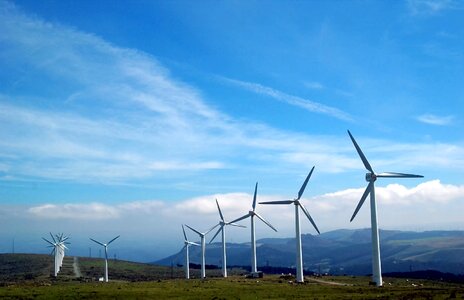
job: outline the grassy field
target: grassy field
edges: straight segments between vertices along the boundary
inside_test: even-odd
[[[7,299],[437,299],[464,298],[464,285],[454,284],[434,281],[386,278],[384,287],[378,288],[369,285],[369,277],[328,276],[324,277],[306,277],[305,284],[294,284],[293,279],[276,275],[267,275],[261,279],[247,279],[243,276],[233,275],[226,279],[220,277],[220,270],[207,270],[208,279],[204,280],[195,279],[187,280],[181,279],[184,275],[182,268],[157,266],[110,259],[109,264],[110,283],[97,282],[103,274],[104,263],[102,259],[88,258],[78,258],[82,277],[76,278],[73,272],[60,275],[56,278],[50,277],[52,262],[52,256],[23,254],[6,254],[0,256],[0,299]],[[200,270],[192,270],[191,275],[198,278]],[[241,274],[244,270],[233,270],[229,274]],[[74,259],[70,256],[68,264],[72,264]]]
[[[316,282],[309,278],[305,284],[296,284],[277,275],[273,275],[257,280],[234,276],[226,279],[217,278],[202,280],[196,279],[190,280],[176,279],[162,280],[151,282],[133,282],[115,281],[108,283],[100,283],[92,282],[88,283],[75,281],[59,282],[43,285],[31,283],[14,284],[0,288],[0,298],[5,299],[143,299],[441,299],[464,298],[464,287],[459,285],[425,281],[412,281],[404,279],[386,279],[386,286],[378,288],[368,285],[369,277],[323,277]]]

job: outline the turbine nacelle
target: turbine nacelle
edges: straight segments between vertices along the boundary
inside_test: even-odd
[[[377,175],[373,173],[366,173],[365,178],[367,182],[373,182],[377,180]]]

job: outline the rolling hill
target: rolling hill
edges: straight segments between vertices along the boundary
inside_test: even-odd
[[[464,274],[464,231],[430,231],[420,232],[381,230],[380,235],[383,272],[405,272],[429,269],[457,274]],[[371,246],[370,229],[350,230],[342,229],[321,234],[319,237],[308,234],[302,236],[304,265],[306,269],[311,271],[335,274],[365,275],[371,273]],[[295,239],[291,238],[272,239],[266,238],[257,241],[258,266],[293,267],[295,258]],[[229,243],[227,248],[228,254],[228,265],[246,266],[250,264],[250,243]],[[207,264],[221,265],[221,243],[214,243],[206,246]],[[153,263],[163,265],[182,264],[184,260],[184,253],[182,251]],[[200,263],[200,247],[190,247],[191,262]]]

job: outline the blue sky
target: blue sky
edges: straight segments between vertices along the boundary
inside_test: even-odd
[[[464,160],[463,121],[464,22],[462,18],[463,4],[456,1],[221,1],[97,1],[0,1],[0,194],[3,225],[0,234],[6,239],[16,236],[25,244],[34,242],[27,236],[50,231],[68,231],[77,238],[87,236],[91,230],[100,235],[122,232],[135,239],[141,236],[139,226],[144,227],[147,235],[158,236],[150,243],[166,245],[153,252],[154,259],[180,246],[180,223],[206,228],[217,220],[214,197],[220,201],[232,218],[240,215],[250,206],[254,183],[258,181],[261,200],[293,197],[312,166],[317,166],[303,199],[321,230],[369,227],[368,208],[363,208],[355,223],[347,222],[365,186],[363,167],[346,133],[350,129],[376,171],[392,171],[424,174],[424,179],[378,181],[378,194],[380,227],[419,230],[464,228],[461,216]],[[262,236],[290,236],[293,232],[291,207],[285,215],[273,208],[260,208],[280,230],[277,235],[262,228]],[[232,235],[236,241],[247,241],[247,230]],[[166,222],[172,223],[162,235],[158,228]],[[306,233],[312,233],[309,222],[303,226]],[[179,242],[171,238],[179,234]]]

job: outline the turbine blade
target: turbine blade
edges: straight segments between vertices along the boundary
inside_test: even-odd
[[[119,235],[117,236],[111,240],[106,244],[107,246],[121,236]]]
[[[223,231],[223,226],[220,226],[220,227],[217,231],[213,237],[210,241],[209,243],[211,244],[216,237],[221,231],[222,229]]]
[[[314,170],[315,166],[313,166],[311,170],[305,180],[299,191],[297,200],[299,200],[303,194],[307,184]]]
[[[232,226],[246,228],[246,226],[238,224],[232,223],[233,222],[229,222],[225,224],[227,225],[231,225]]]
[[[189,226],[189,225],[186,224],[184,225],[193,231],[201,236],[202,234],[202,233],[196,230]]]
[[[256,182],[254,194],[252,208],[253,212],[254,211],[256,206],[257,192],[257,190],[258,182]]]
[[[218,226],[220,226],[219,222],[218,224],[215,225],[205,232],[204,235],[208,234],[210,232]]]
[[[42,239],[51,245],[55,245],[53,243],[46,239],[42,237]]]
[[[50,255],[53,255],[55,251],[55,249],[54,247],[50,253]]]
[[[278,231],[271,225],[271,224],[258,214],[256,212],[255,215],[257,217],[262,221],[276,232]]]
[[[359,155],[366,169],[370,171],[371,173],[375,173],[369,163],[367,159],[363,153],[359,146],[352,135],[348,129],[348,133]]]
[[[51,236],[54,243],[56,243],[56,241],[51,232],[50,231],[50,236]]]
[[[216,200],[217,207],[220,215],[221,220],[224,221],[224,218],[222,213],[217,199]]]
[[[183,223],[182,225],[183,234],[184,236],[186,242],[188,240],[184,227]]]
[[[244,219],[245,219],[251,215],[247,214],[230,222],[228,223],[235,223]]]
[[[419,175],[402,173],[390,172],[382,172],[384,173],[376,174],[377,177],[392,178],[422,178],[425,176]]]
[[[201,246],[200,244],[193,242],[188,242],[190,245]]]
[[[303,204],[299,203],[299,205],[300,207],[307,217],[318,233],[319,235],[320,233],[320,232],[314,221],[307,210]]]
[[[271,201],[259,202],[259,204],[290,204],[294,203],[295,200],[282,200],[280,201]]]
[[[91,238],[89,239],[96,243],[101,245],[102,246],[106,247],[105,246],[103,243],[102,243]]]
[[[371,191],[372,187],[374,183],[370,181],[364,192],[353,214],[350,220],[350,222],[354,219],[365,200]]]

